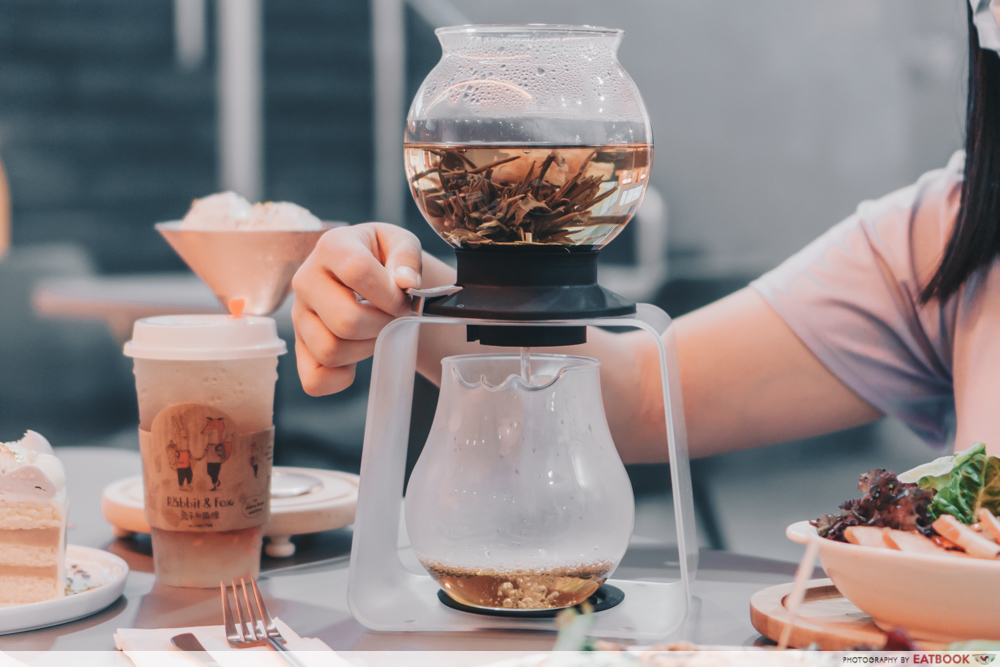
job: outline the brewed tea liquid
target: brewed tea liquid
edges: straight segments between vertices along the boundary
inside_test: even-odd
[[[614,566],[608,561],[598,561],[576,566],[552,569],[513,569],[507,570],[462,568],[421,560],[423,565],[439,584],[454,600],[470,606],[513,609],[546,609],[570,607],[581,603],[591,596],[607,579]]]
[[[490,245],[563,245],[599,248],[615,237],[637,210],[649,175],[651,148],[648,144],[624,144],[603,146],[457,145],[408,143],[404,145],[405,169],[416,204],[435,231],[453,246],[468,249]]]

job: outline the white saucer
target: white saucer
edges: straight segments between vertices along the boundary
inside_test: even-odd
[[[68,545],[66,551],[66,567],[70,590],[65,597],[39,602],[22,604],[0,605],[0,635],[8,634],[52,626],[85,617],[104,609],[120,597],[124,589],[129,568],[124,560],[105,551],[87,547]]]
[[[315,478],[320,483],[306,493],[288,497],[271,497],[271,519],[265,526],[264,535],[271,539],[264,547],[270,557],[288,557],[294,554],[296,546],[289,541],[291,536],[336,529],[353,524],[358,492],[358,476],[350,473],[319,469],[284,467],[274,467],[272,477],[300,475]],[[114,526],[116,537],[128,537],[136,533],[149,533],[150,529],[145,517],[142,476],[134,476],[113,483],[104,489],[101,506],[104,517]]]

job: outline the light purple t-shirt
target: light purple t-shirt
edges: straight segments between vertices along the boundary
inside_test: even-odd
[[[939,265],[959,211],[965,152],[958,152],[944,168],[925,174],[913,185],[875,201],[863,202],[852,215],[775,269],[752,283],[821,362],[854,392],[882,412],[899,418],[930,444],[945,445],[954,441],[960,450],[979,440],[987,443],[995,454],[1000,442],[1000,273],[995,269],[969,279],[960,291],[942,304],[935,299],[923,305],[918,296]]]

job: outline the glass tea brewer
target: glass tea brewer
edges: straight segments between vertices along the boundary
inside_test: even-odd
[[[436,30],[444,55],[419,88],[409,112],[404,137],[404,165],[413,198],[430,226],[456,251],[457,279],[454,286],[412,291],[415,311],[386,325],[376,343],[349,577],[348,602],[355,617],[370,629],[439,631],[496,628],[547,629],[558,610],[588,600],[596,607],[593,635],[636,640],[661,640],[679,627],[687,613],[698,553],[671,318],[654,306],[634,303],[597,284],[598,251],[618,234],[638,209],[650,175],[652,144],[650,121],[636,86],[616,60],[622,31],[584,26],[461,26]],[[628,547],[634,516],[633,492],[609,431],[600,392],[598,360],[531,349],[584,344],[589,326],[636,328],[653,336],[658,352],[678,551],[677,564],[656,569],[652,580],[609,580]],[[418,338],[421,327],[461,327],[488,352],[443,359],[441,393],[430,435],[406,489],[404,520],[401,505]]]

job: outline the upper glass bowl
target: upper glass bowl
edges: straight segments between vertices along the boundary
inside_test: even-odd
[[[434,230],[452,246],[466,250],[496,246],[576,246],[599,249],[618,234],[640,205],[651,168],[652,142],[649,118],[637,87],[616,59],[622,31],[586,26],[530,25],[525,26],[461,26],[436,30],[442,46],[442,59],[426,78],[414,98],[408,115],[404,140],[404,162],[410,189],[419,208]]]

